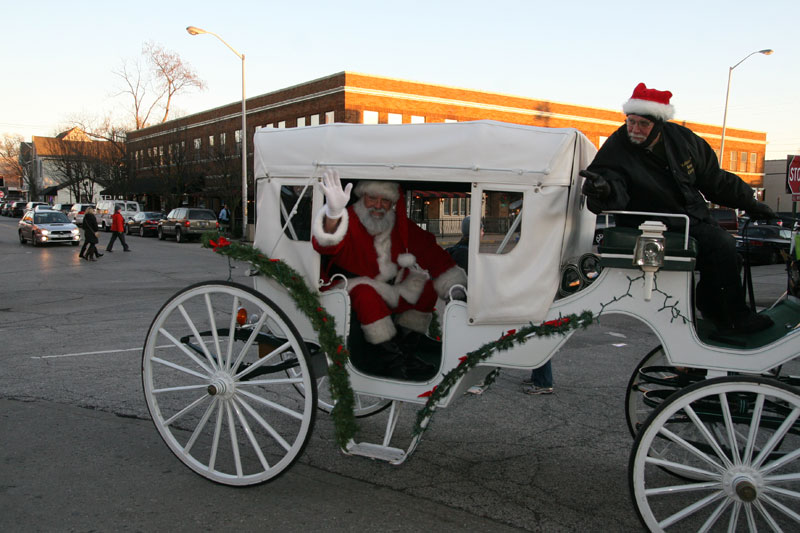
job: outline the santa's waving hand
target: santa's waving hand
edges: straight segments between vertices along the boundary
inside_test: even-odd
[[[341,218],[350,199],[350,195],[353,185],[351,182],[343,189],[338,172],[332,169],[326,169],[322,176],[322,183],[321,187],[326,198],[325,215],[331,219],[337,219]]]

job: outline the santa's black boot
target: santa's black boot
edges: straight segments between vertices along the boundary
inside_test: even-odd
[[[402,379],[409,379],[405,365],[405,355],[398,345],[392,340],[373,345],[374,349],[373,356],[381,362],[382,370],[381,374],[391,378]]]

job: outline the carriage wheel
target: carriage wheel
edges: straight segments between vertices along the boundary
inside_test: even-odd
[[[770,378],[733,376],[710,379],[694,384],[670,396],[652,414],[638,434],[629,460],[629,479],[631,495],[642,523],[652,531],[677,530],[683,531],[744,530],[797,531],[800,526],[800,397],[796,389]],[[677,479],[663,470],[682,472],[687,479]],[[675,444],[664,452],[663,440]]]
[[[162,438],[183,463],[200,475],[221,484],[242,486],[263,483],[281,474],[297,459],[307,443],[315,420],[316,388],[307,347],[284,313],[272,302],[255,290],[231,282],[215,281],[193,285],[177,293],[159,311],[152,323],[145,342],[142,366],[144,391],[149,411]],[[274,346],[271,333],[280,332],[283,342]],[[305,395],[298,393],[297,385],[313,392]],[[287,367],[294,370],[292,377],[286,377]]]
[[[640,428],[654,409],[675,391],[703,379],[705,373],[691,368],[669,366],[663,347],[659,345],[650,351],[639,363],[629,379],[625,401],[627,422],[631,435],[635,438]]]

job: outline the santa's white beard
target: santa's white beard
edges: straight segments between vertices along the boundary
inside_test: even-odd
[[[394,208],[387,210],[365,207],[363,197],[354,204],[353,208],[359,219],[370,235],[378,235],[392,229],[395,223],[396,216]],[[380,213],[384,214],[381,216],[373,216]]]

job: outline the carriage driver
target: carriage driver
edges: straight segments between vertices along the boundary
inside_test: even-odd
[[[771,209],[754,198],[753,189],[737,176],[720,168],[714,151],[707,142],[685,127],[668,121],[673,117],[674,109],[670,102],[672,93],[648,88],[641,82],[622,108],[627,121],[607,139],[586,171],[579,173],[586,178],[582,191],[588,198],[588,208],[596,213],[607,210],[627,210],[685,214],[689,216],[690,234],[697,241],[699,248],[696,264],[701,276],[696,291],[697,309],[721,331],[731,334],[746,334],[766,329],[773,324],[769,317],[752,312],[745,304],[743,288],[738,273],[735,240],[710,215],[706,200],[722,205],[746,210],[752,219],[775,217]],[[683,223],[666,217],[663,221],[672,231],[683,231]],[[617,225],[637,226],[640,221],[617,215]]]
[[[348,278],[348,289],[352,307],[361,326],[366,341],[374,346],[369,355],[378,357],[388,376],[403,379],[427,378],[436,369],[414,355],[414,350],[441,350],[440,344],[426,336],[438,296],[447,299],[451,287],[456,284],[466,286],[466,274],[438,244],[432,234],[422,229],[407,218],[402,193],[398,183],[382,181],[360,181],[354,191],[359,200],[347,208],[353,183],[343,188],[336,170],[325,170],[322,179],[322,188],[327,202],[316,216],[312,225],[312,242],[315,250],[329,259],[322,278],[327,281],[338,272]],[[462,291],[454,290],[454,297],[466,298]]]

